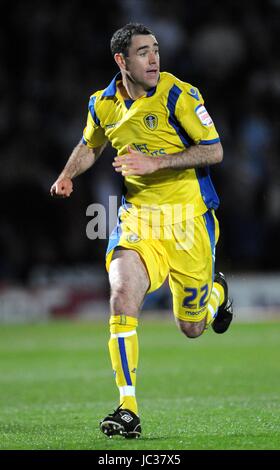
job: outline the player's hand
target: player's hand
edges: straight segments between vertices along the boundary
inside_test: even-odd
[[[135,150],[128,146],[128,153],[124,155],[115,157],[112,164],[114,167],[116,172],[120,173],[124,176],[128,176],[133,175],[137,176],[149,174],[153,173],[159,169],[158,166],[157,158],[149,156],[141,152]]]
[[[66,198],[70,196],[73,190],[73,184],[71,179],[67,177],[62,177],[64,178],[58,178],[55,182],[51,187],[50,192],[51,196],[61,197],[62,198]]]

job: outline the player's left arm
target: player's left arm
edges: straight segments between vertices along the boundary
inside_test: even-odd
[[[152,157],[128,147],[128,153],[122,156],[115,157],[113,164],[115,170],[124,176],[137,175],[139,176],[149,174],[165,168],[181,170],[184,169],[198,168],[219,163],[223,160],[223,149],[221,143],[217,142],[209,145],[194,145],[180,152],[170,155],[166,155],[162,157]]]
[[[171,156],[167,156],[166,161],[163,157],[159,158],[158,169],[165,168],[181,169],[198,168],[219,163],[223,160],[223,148],[221,142],[211,144],[207,145],[203,144],[204,145],[194,145],[182,152],[180,152]]]

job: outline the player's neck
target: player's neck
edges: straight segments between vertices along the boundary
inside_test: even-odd
[[[135,100],[141,97],[146,95],[146,92],[141,85],[136,84],[129,80],[128,80],[126,76],[122,76],[122,82],[120,82],[119,87],[120,92],[124,99],[130,99]]]

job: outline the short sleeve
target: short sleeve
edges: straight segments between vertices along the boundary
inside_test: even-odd
[[[176,116],[181,125],[191,139],[196,144],[209,144],[216,143],[220,141],[219,135],[211,118],[204,104],[204,101],[198,89],[193,87],[188,88],[184,88],[179,98],[176,109]]]
[[[107,138],[105,135],[104,130],[101,126],[95,108],[96,96],[92,95],[89,101],[88,109],[87,122],[86,126],[83,132],[83,137],[82,142],[90,148],[98,147],[102,145],[106,142]]]

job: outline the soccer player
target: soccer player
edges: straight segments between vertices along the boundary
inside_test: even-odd
[[[124,175],[125,191],[119,211],[118,223],[110,238],[106,256],[106,263],[111,291],[110,304],[111,309],[109,350],[116,382],[120,396],[120,406],[100,422],[100,430],[108,436],[118,434],[128,438],[137,438],[142,433],[135,392],[138,351],[137,327],[139,313],[146,294],[159,288],[168,276],[173,299],[173,309],[176,322],[183,333],[190,338],[197,338],[211,325],[215,333],[225,333],[232,320],[232,308],[226,280],[223,274],[214,272],[215,248],[219,234],[218,222],[214,212],[218,207],[219,200],[209,176],[209,165],[220,163],[224,155],[219,136],[198,89],[166,72],[160,72],[159,45],[153,33],[143,25],[131,22],[115,32],[111,40],[111,51],[120,71],[106,88],[90,96],[87,122],[81,142],[75,147],[62,172],[51,188],[51,194],[68,198],[73,190],[72,180],[93,165],[109,141],[117,151],[113,164],[115,171]]]

